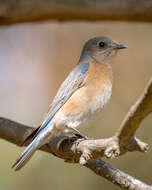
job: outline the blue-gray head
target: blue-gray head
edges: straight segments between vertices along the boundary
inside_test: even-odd
[[[107,37],[96,37],[87,41],[83,48],[82,54],[81,55],[80,60],[88,59],[92,59],[95,60],[99,62],[105,61],[109,61],[111,57],[112,57],[116,54],[118,50],[123,49],[128,47],[115,41]]]

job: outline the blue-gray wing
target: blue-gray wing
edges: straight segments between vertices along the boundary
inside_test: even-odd
[[[52,120],[54,116],[58,111],[67,101],[75,91],[82,87],[85,81],[90,64],[88,63],[79,63],[68,76],[64,82],[63,82],[56,95],[51,105],[45,120],[44,121],[41,126],[35,129],[30,136],[27,137],[27,139],[25,139],[24,143],[30,138],[32,138],[43,128]]]
[[[79,64],[78,64],[68,76],[64,82],[63,82],[56,95],[52,103],[48,112],[48,114],[46,118],[42,124],[41,127],[42,128],[47,125],[57,112],[67,101],[75,91],[82,87],[85,81],[87,74],[87,72],[89,68],[89,63],[83,63]]]

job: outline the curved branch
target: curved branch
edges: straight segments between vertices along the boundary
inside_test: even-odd
[[[119,130],[118,130],[117,134],[116,134],[121,142],[122,143],[128,145],[128,144],[132,139],[134,136],[136,131],[140,125],[140,124],[145,117],[152,112],[152,78],[151,78],[148,83],[143,93],[137,101],[130,109],[126,116],[122,122],[122,123]]]
[[[105,178],[115,184],[119,186],[123,189],[134,190],[152,190],[152,186],[150,186],[138,180],[119,170],[113,167],[109,164],[100,159],[96,160],[90,160],[82,165],[90,169],[98,175]],[[79,147],[81,147],[81,143],[83,144],[82,146],[89,141],[89,140],[85,140],[78,142],[79,140],[72,138],[60,136],[61,137],[57,137],[51,142],[49,144],[42,147],[41,150],[51,153],[67,161],[68,162],[72,162],[76,163],[80,161],[79,160],[78,158],[81,154],[77,151],[75,150],[77,142],[78,143],[80,143]],[[19,146],[21,145],[27,135],[31,133],[34,128],[24,125],[18,123],[4,118],[0,118],[0,138],[2,138]],[[90,139],[90,145],[89,144],[90,149],[97,145],[93,143],[91,147],[90,147],[92,139],[91,141]],[[97,141],[99,140],[94,140],[94,142]],[[101,141],[103,140],[102,138]]]
[[[152,190],[152,186],[149,186],[138,180],[132,177],[113,167],[101,160],[96,160],[104,156],[111,158],[121,155],[129,151],[139,151],[146,152],[148,148],[148,145],[135,137],[136,130],[141,122],[148,114],[152,112],[152,78],[151,78],[144,92],[134,106],[132,106],[126,117],[122,123],[120,128],[117,133],[113,137],[104,139],[79,139],[75,137],[59,136],[55,138],[48,144],[42,147],[41,146],[41,150],[54,154],[54,155],[63,159],[68,162],[78,163],[89,168],[99,175],[118,185],[124,189],[135,190]],[[31,133],[34,128],[24,125],[18,123],[4,118],[0,118],[0,137],[8,141],[20,146],[26,137]]]
[[[152,22],[152,1],[142,0],[138,0],[138,7],[136,0],[114,0],[116,1],[110,0],[72,0],[38,0],[40,1],[34,0],[6,0],[4,1],[0,1],[0,25],[16,24],[21,22],[44,21],[48,20],[65,21],[103,21],[107,20],[128,21],[141,21]]]

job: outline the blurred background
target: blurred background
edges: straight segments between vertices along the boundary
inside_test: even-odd
[[[44,22],[46,23],[28,24],[21,24],[8,27],[0,27],[0,79],[1,83],[0,88],[0,116],[9,118],[35,127],[40,124],[60,84],[78,61],[83,44],[90,38],[97,36],[107,36],[117,41],[127,45],[129,48],[119,52],[112,64],[114,75],[114,81],[113,94],[110,102],[99,120],[94,123],[91,128],[86,130],[86,135],[97,138],[109,137],[114,134],[130,107],[137,99],[142,92],[149,79],[152,74],[152,25],[144,23],[111,22],[83,23],[62,23]],[[62,189],[71,190],[79,190],[119,189],[115,185],[96,175],[90,170],[84,167],[74,164],[68,164],[50,154],[38,151],[25,168],[20,171],[15,173],[11,168],[14,161],[23,150],[17,146],[0,139],[0,147],[1,151],[0,162],[0,190],[34,190],[32,189],[42,190],[53,189],[58,190]],[[116,159],[110,160],[104,159],[115,167],[149,184],[152,184],[152,171],[151,166],[152,152],[151,149],[145,154],[135,152],[126,154]],[[151,115],[146,118],[137,132],[137,136],[147,143],[152,147],[152,128],[151,128],[152,119]]]

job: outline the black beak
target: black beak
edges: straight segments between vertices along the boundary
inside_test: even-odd
[[[129,47],[127,46],[122,44],[118,44],[116,47],[116,49],[124,49]]]

